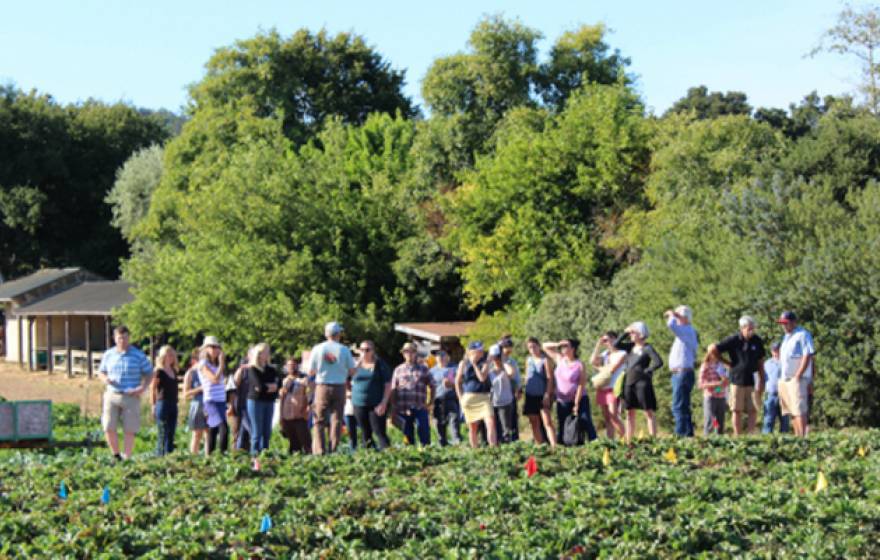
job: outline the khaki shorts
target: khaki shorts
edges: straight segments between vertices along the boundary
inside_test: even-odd
[[[141,420],[140,415],[141,401],[139,396],[122,394],[112,390],[107,390],[103,397],[103,403],[102,426],[105,431],[117,431],[121,416],[124,433],[137,433],[140,427]]]
[[[750,413],[756,410],[753,399],[754,387],[737,385],[730,385],[729,409],[733,412],[745,412]]]
[[[788,380],[780,380],[778,390],[782,415],[805,416],[808,414],[808,390],[809,380],[802,377],[799,382],[794,379]]]

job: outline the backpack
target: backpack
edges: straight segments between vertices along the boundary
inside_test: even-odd
[[[582,444],[584,440],[584,430],[579,417],[573,414],[567,417],[564,423],[563,430],[563,445],[569,446],[573,446]]]

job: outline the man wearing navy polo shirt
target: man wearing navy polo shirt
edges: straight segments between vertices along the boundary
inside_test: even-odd
[[[757,413],[753,397],[755,391],[760,398],[763,391],[763,376],[754,376],[758,372],[762,372],[765,355],[765,348],[762,340],[755,332],[757,323],[751,316],[742,316],[739,321],[739,332],[709,346],[709,352],[718,359],[730,364],[730,390],[729,407],[731,411],[734,434],[738,436],[742,434],[742,417],[744,412],[747,417],[747,434],[755,432]],[[729,360],[723,360],[721,354],[727,354]]]
[[[146,355],[140,350],[130,345],[129,332],[126,326],[119,326],[114,329],[115,347],[109,349],[104,353],[98,372],[98,378],[107,385],[103,400],[102,424],[109,448],[117,460],[123,459],[119,451],[118,426],[121,416],[124,432],[124,458],[130,458],[133,450],[135,436],[140,426],[140,415],[141,395],[149,387],[152,377],[152,367]]]

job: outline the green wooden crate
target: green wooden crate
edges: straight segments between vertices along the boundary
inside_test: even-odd
[[[52,439],[52,400],[26,400],[0,403],[0,440],[5,441],[34,440]]]
[[[10,441],[15,439],[15,403],[8,401],[0,402],[0,441]]]

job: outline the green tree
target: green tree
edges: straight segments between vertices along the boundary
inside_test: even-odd
[[[710,119],[727,115],[751,115],[752,109],[747,100],[747,96],[741,92],[729,92],[725,93],[717,92],[710,93],[705,85],[689,88],[686,96],[676,101],[666,114],[693,112],[698,119]]]
[[[630,63],[630,59],[622,56],[618,49],[612,50],[605,40],[608,31],[602,23],[595,25],[585,25],[562,34],[551,49],[549,59],[541,65],[536,80],[537,89],[544,103],[550,107],[561,110],[570,95],[583,85],[589,83],[610,85],[620,82],[627,83],[631,81],[625,72]]]
[[[0,89],[0,181],[6,206],[0,232],[4,245],[11,244],[0,257],[0,273],[13,278],[41,266],[82,266],[109,277],[117,276],[120,259],[127,255],[128,247],[118,232],[110,224],[110,208],[103,201],[113,182],[116,169],[137,149],[163,141],[167,134],[160,126],[125,104],[108,105],[94,101],[65,106],[59,105],[50,96],[32,92],[26,94],[9,85]],[[23,239],[24,230],[8,224],[19,221],[27,215],[28,238]]]
[[[381,346],[389,349],[394,318],[439,310],[425,299],[424,286],[401,268],[409,258],[406,252],[419,233],[420,208],[406,189],[415,125],[401,116],[373,115],[361,126],[345,125],[338,119],[330,120],[316,139],[297,150],[283,132],[281,119],[258,119],[246,111],[235,117],[217,115],[219,125],[237,119],[237,128],[258,131],[250,142],[234,142],[221,161],[212,155],[185,173],[192,179],[188,190],[173,190],[177,220],[173,237],[164,230],[143,229],[158,246],[154,254],[135,256],[125,270],[137,286],[135,302],[122,313],[139,335],[166,331],[190,338],[201,332],[217,333],[239,349],[264,338],[277,349],[290,352],[312,342],[322,323],[334,317],[347,322],[349,336],[373,336]],[[179,148],[193,123],[213,128],[200,117],[188,124],[183,136],[169,143],[168,154]],[[167,211],[153,204],[149,214]],[[178,173],[169,167],[167,175]]]
[[[360,36],[344,32],[331,37],[324,29],[316,34],[302,28],[287,39],[274,30],[217,50],[206,65],[207,71],[205,78],[190,89],[191,100],[190,113],[196,113],[210,106],[228,106],[245,97],[252,98],[255,115],[259,117],[277,116],[282,119],[284,133],[297,145],[304,144],[318,132],[328,117],[339,117],[346,123],[362,124],[373,111],[394,114],[399,111],[406,116],[416,115],[411,102],[403,93],[404,72],[396,70]]]
[[[858,11],[847,4],[838,15],[837,23],[825,32],[817,45],[808,55],[815,56],[822,51],[853,56],[859,60],[862,66],[862,84],[860,89],[865,96],[868,108],[875,114],[880,114],[880,61],[878,57],[880,53],[880,8],[873,6],[866,6]]]
[[[510,298],[520,303],[539,301],[542,294],[601,270],[596,248],[598,221],[609,214],[620,212],[640,196],[648,159],[646,126],[641,105],[635,95],[623,86],[587,85],[571,98],[564,111],[544,122],[540,113],[525,109],[512,112],[499,130],[496,153],[478,160],[475,171],[466,176],[466,184],[446,197],[446,214],[449,221],[446,242],[464,261],[465,292],[471,305],[485,304],[500,298]]]
[[[131,243],[135,243],[134,228],[144,217],[148,212],[153,191],[161,180],[163,151],[161,146],[154,145],[135,152],[116,173],[116,180],[105,200],[112,208],[112,225],[119,229],[125,239]]]

